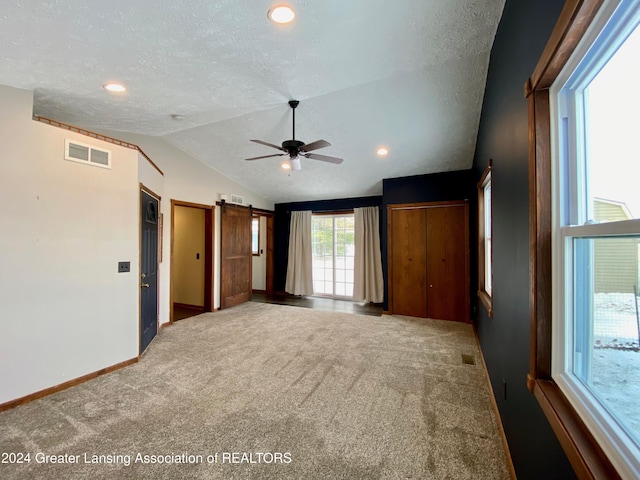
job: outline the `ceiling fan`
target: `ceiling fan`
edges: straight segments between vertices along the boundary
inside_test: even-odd
[[[293,130],[292,139],[283,141],[281,147],[261,140],[252,140],[250,141],[277,149],[285,153],[275,154],[255,157],[244,159],[249,161],[281,156],[289,154],[290,160],[290,165],[293,170],[301,170],[300,156],[301,157],[337,164],[343,163],[343,159],[335,157],[310,153],[311,151],[330,146],[331,144],[324,140],[318,140],[309,144],[303,142],[295,139],[295,108],[299,105],[299,101],[295,100],[291,100],[288,102],[293,112]]]

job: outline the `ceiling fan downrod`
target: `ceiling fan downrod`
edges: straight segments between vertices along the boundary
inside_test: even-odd
[[[292,140],[295,140],[295,110],[298,105],[299,105],[299,101],[297,100],[291,100],[288,102],[293,112],[293,129]]]

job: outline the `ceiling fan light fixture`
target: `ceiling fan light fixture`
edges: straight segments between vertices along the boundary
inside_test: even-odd
[[[114,93],[122,93],[126,91],[126,87],[124,87],[124,85],[118,83],[112,82],[110,82],[103,85],[103,88],[108,91]]]
[[[290,158],[291,168],[294,170],[301,170],[301,163],[300,158],[299,156],[295,156]]]
[[[287,171],[291,170],[291,164],[287,161],[283,161],[280,166],[282,169]]]
[[[268,18],[272,21],[276,23],[282,24],[286,24],[292,22],[295,17],[295,13],[291,7],[284,5],[279,5],[269,10],[268,14]]]

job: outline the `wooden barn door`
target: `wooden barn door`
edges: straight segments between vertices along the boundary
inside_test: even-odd
[[[466,321],[470,320],[468,213],[468,202],[459,202],[388,205],[389,311],[396,314],[445,320]]]
[[[221,310],[251,300],[252,290],[252,260],[251,237],[251,221],[252,217],[250,209],[223,204],[221,208],[221,270],[220,274],[221,288]]]

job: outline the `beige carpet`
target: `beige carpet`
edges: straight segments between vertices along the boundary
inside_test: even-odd
[[[474,336],[470,325],[394,316],[376,317],[322,312],[298,307],[251,303],[185,320],[162,330],[138,364],[0,414],[0,452],[30,453],[29,464],[0,464],[0,479],[63,478],[378,479],[509,479],[509,474]],[[475,356],[476,365],[463,364],[462,354]]]

